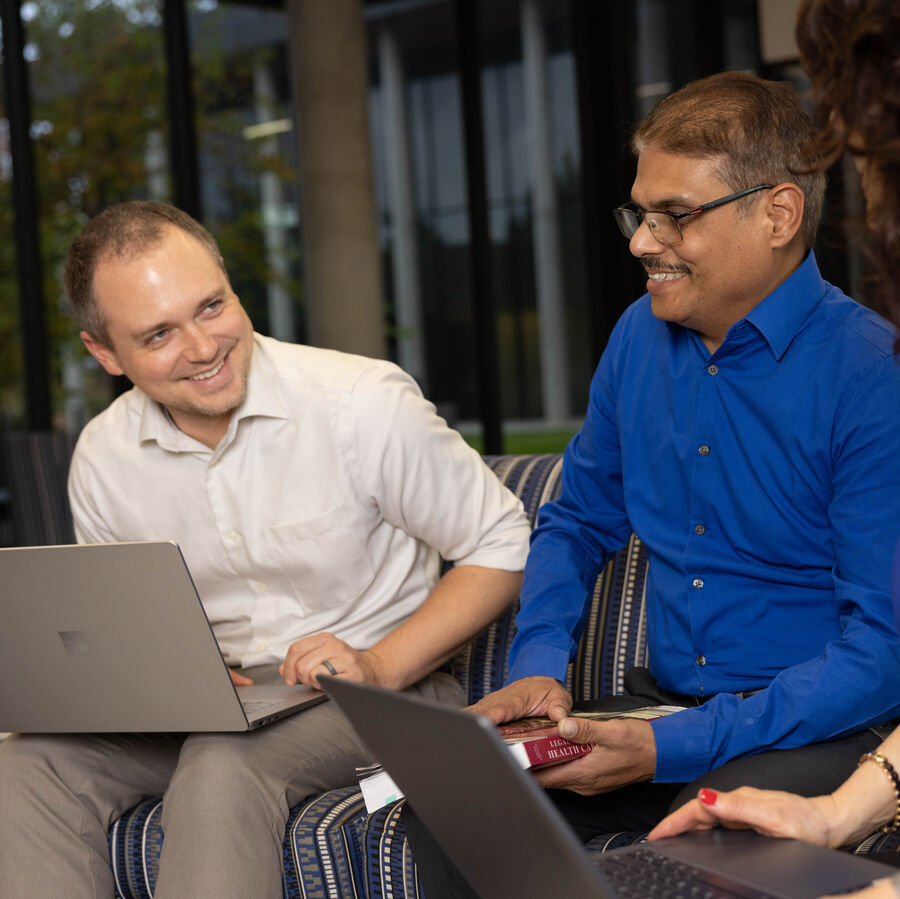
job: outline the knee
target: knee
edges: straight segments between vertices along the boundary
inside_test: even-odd
[[[43,738],[13,734],[5,739],[0,746],[0,810],[8,809],[12,800],[33,788],[36,784],[54,777],[54,766],[49,763],[46,742]]]
[[[26,823],[45,819],[52,809],[59,812],[70,807],[75,792],[65,778],[66,766],[58,764],[54,759],[51,745],[42,737],[13,735],[6,738],[0,746],[0,841],[7,841],[11,834],[26,827]]]
[[[284,785],[278,778],[269,774],[264,766],[249,759],[245,740],[240,739],[242,735],[211,734],[207,735],[192,735],[185,744],[174,776],[167,791],[165,805],[171,805],[171,800],[176,800],[183,808],[185,804],[204,807],[209,814],[216,808],[220,814],[233,806],[259,798],[270,802],[284,792]]]

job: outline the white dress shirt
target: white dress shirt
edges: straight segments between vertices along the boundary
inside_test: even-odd
[[[281,661],[292,641],[328,630],[359,650],[371,647],[419,607],[439,578],[439,555],[458,563],[518,572],[524,566],[529,530],[520,502],[500,483],[475,452],[437,416],[412,379],[391,363],[293,344],[256,335],[246,399],[232,416],[226,435],[214,451],[178,430],[164,409],[136,387],[121,396],[85,427],[76,446],[69,477],[69,491],[78,542],[173,539],[180,544],[226,661],[242,667]]]

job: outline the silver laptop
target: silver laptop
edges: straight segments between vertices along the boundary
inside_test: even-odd
[[[302,686],[283,685],[234,687],[179,547],[172,541],[0,548],[0,732],[233,732],[251,730],[325,699],[325,694]]]
[[[588,854],[534,779],[514,762],[490,722],[473,714],[432,705],[418,699],[325,676],[321,682],[352,723],[372,753],[382,763],[452,861],[482,899],[545,899],[549,896],[584,896],[617,899],[623,896],[696,896],[804,899],[860,887],[877,878],[897,874],[897,869],[864,858],[795,841],[762,837],[750,831],[715,830],[612,850],[597,857]],[[614,886],[623,869],[632,867],[630,888]],[[680,883],[665,887],[666,867],[675,867]]]

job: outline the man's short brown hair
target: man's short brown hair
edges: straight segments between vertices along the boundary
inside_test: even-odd
[[[764,183],[794,182],[803,192],[805,199],[802,234],[807,249],[813,245],[820,218],[825,186],[825,174],[815,170],[817,160],[809,155],[816,132],[795,89],[786,83],[769,81],[745,73],[724,72],[693,82],[661,101],[637,128],[632,139],[632,150],[637,155],[650,146],[667,153],[705,159],[718,157],[721,161],[719,178],[735,192]],[[748,208],[754,200],[753,196],[737,202]]]
[[[216,241],[202,225],[186,213],[168,204],[149,201],[130,201],[111,206],[92,219],[74,240],[66,257],[63,277],[65,290],[80,328],[105,345],[110,346],[108,330],[93,293],[93,280],[97,266],[101,261],[111,258],[127,261],[136,258],[161,242],[166,228],[174,226],[195,238],[207,249],[225,273],[225,266]]]

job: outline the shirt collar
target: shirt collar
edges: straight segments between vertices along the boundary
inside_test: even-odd
[[[267,355],[258,335],[254,333],[253,337],[254,343],[245,399],[232,417],[228,433],[232,435],[238,421],[251,417],[288,418],[288,412],[280,392],[272,361]],[[154,441],[165,449],[180,451],[197,449],[198,443],[179,430],[163,407],[135,386],[134,390],[138,405],[140,419],[139,442]]]
[[[767,342],[774,356],[780,360],[806,320],[820,302],[825,292],[825,285],[818,268],[813,251],[809,251],[805,259],[792,275],[775,289],[746,316],[745,320],[754,326]]]

